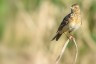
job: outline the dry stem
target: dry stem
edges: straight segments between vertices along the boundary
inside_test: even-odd
[[[69,38],[63,46],[62,50],[60,54],[57,58],[56,60],[56,64],[58,64],[58,63],[60,60],[65,50],[65,49],[69,42]]]
[[[75,38],[73,38],[73,42],[74,42],[76,48],[76,52],[75,57],[73,63],[74,64],[76,64],[76,62],[78,55],[78,48],[77,44],[75,40]]]
[[[71,39],[69,39],[68,39],[63,46],[62,50],[61,50],[60,54],[57,58],[56,60],[56,64],[58,64],[66,48],[69,42],[69,40]],[[78,53],[78,48],[77,44],[75,40],[75,38],[72,38],[71,40],[74,42],[76,48],[76,52],[75,57],[73,63],[74,64],[75,64],[77,59]]]

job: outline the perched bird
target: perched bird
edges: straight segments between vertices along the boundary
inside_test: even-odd
[[[73,31],[79,28],[82,22],[81,23],[81,19],[80,8],[78,4],[73,4],[71,7],[71,12],[64,18],[59,27],[57,31],[57,34],[56,35],[52,40],[56,39],[57,42],[60,37],[64,32],[68,32],[69,34]]]

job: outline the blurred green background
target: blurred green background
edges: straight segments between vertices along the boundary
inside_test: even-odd
[[[56,33],[58,27],[65,15],[66,16],[70,11],[70,6],[75,3],[77,3],[80,5],[82,17],[82,24],[81,28],[74,32],[74,36],[78,45],[79,51],[78,59],[77,60],[77,64],[96,64],[96,0],[0,0],[0,64],[55,64],[55,61],[61,50],[63,45],[66,41],[67,39],[65,35],[62,36],[59,40],[60,41],[51,41],[51,40],[54,36]],[[60,64],[72,64],[75,54],[75,47],[73,43],[71,41],[68,45],[64,54],[60,61]]]

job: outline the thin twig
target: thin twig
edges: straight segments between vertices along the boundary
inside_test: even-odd
[[[60,54],[57,58],[56,60],[56,64],[58,64],[65,50],[65,49],[67,46],[69,42],[69,38],[63,46],[62,50]]]
[[[68,39],[65,44],[64,44],[60,54],[57,58],[56,60],[56,64],[58,64],[66,48],[68,44],[70,39]],[[76,48],[76,52],[75,57],[73,63],[74,64],[75,64],[77,59],[78,53],[78,48],[77,44],[74,37],[73,39],[72,37],[72,39],[74,43]]]
[[[75,40],[75,38],[73,38],[73,42],[74,42],[76,48],[76,52],[75,57],[73,63],[74,64],[76,64],[76,62],[78,55],[78,48],[77,44]]]

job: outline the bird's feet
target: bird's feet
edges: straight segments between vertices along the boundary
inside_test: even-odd
[[[73,40],[74,39],[73,35],[69,34],[69,36],[64,33],[68,39]]]
[[[73,35],[70,35],[68,39],[73,40],[74,39]]]

